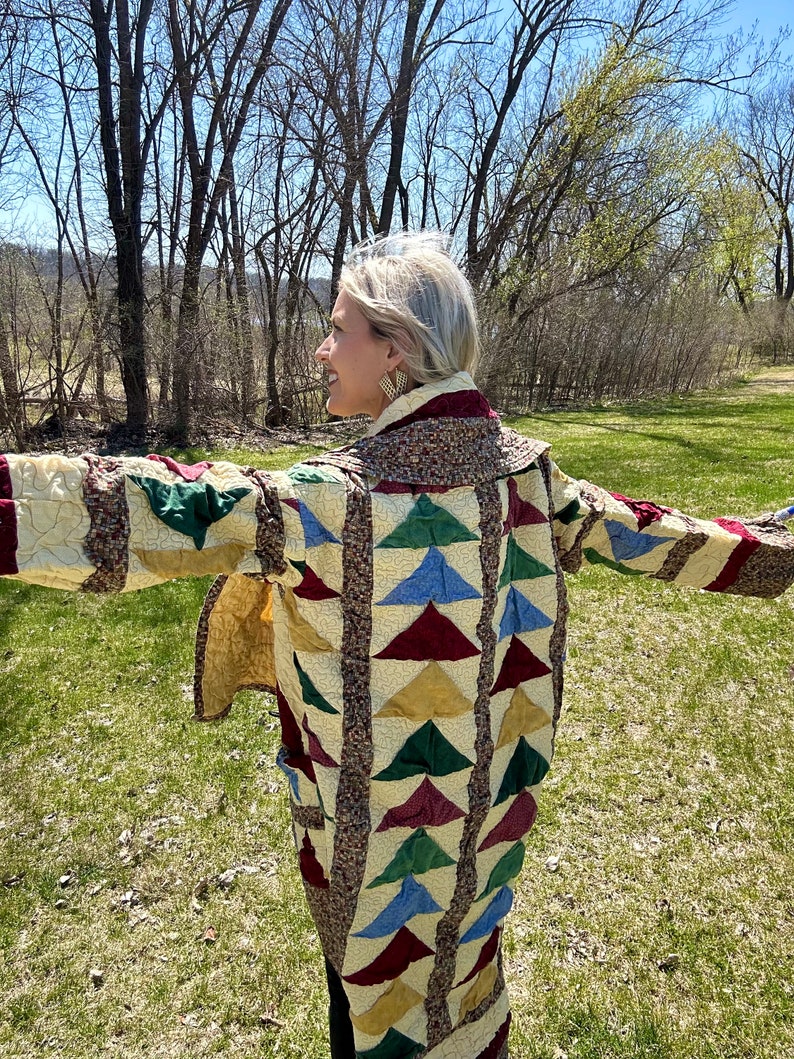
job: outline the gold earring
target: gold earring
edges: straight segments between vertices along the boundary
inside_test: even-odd
[[[407,389],[408,377],[406,372],[400,368],[396,368],[396,383],[393,383],[387,371],[385,372],[379,381],[381,387],[391,402],[404,394]]]

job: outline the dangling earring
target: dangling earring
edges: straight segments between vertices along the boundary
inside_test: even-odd
[[[388,372],[385,372],[379,381],[381,387],[389,399],[393,401],[404,394],[407,389],[408,377],[406,372],[400,368],[396,368],[396,384],[392,382]]]

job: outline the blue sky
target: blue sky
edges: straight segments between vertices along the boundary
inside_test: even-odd
[[[741,28],[746,32],[750,30],[754,22],[758,21],[758,31],[767,43],[772,40],[781,26],[787,25],[794,30],[794,9],[790,5],[789,0],[736,0],[733,14],[725,20],[725,29],[730,31]],[[794,50],[794,44],[791,38],[783,45],[783,54],[791,55]]]

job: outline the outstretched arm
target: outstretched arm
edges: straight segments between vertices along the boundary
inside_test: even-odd
[[[778,596],[794,583],[794,536],[784,525],[782,512],[753,519],[730,517],[707,520],[692,518],[677,510],[609,492],[586,481],[573,479],[551,464],[551,487],[559,554],[564,571],[575,572],[584,562],[604,564],[622,573],[645,576],[711,591],[766,597]]]
[[[277,577],[285,568],[285,554],[300,558],[304,542],[290,537],[301,532],[299,521],[286,529],[279,500],[294,496],[291,482],[284,473],[271,474],[226,463],[181,465],[167,457],[125,458],[8,455],[0,458],[0,574],[51,587],[99,592],[139,589],[181,576],[238,572]]]

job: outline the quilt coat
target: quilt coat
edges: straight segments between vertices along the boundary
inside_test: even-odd
[[[324,952],[345,982],[359,1059],[500,1059],[506,1055],[510,1013],[502,969],[501,934],[535,815],[537,791],[550,765],[561,700],[567,606],[563,576],[586,562],[711,591],[774,596],[794,583],[794,536],[771,517],[706,521],[567,477],[549,458],[547,445],[504,429],[466,373],[422,387],[393,402],[362,441],[275,474],[219,462],[185,467],[167,458],[10,457],[0,460],[0,573],[36,583],[91,592],[137,589],[183,575],[219,574],[201,614],[197,643],[196,715],[204,720],[224,715],[239,687],[275,690],[283,734],[279,762],[288,779],[299,865]]]

